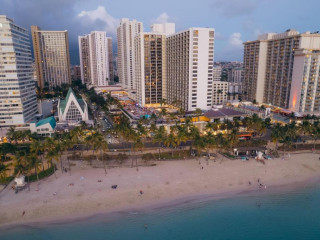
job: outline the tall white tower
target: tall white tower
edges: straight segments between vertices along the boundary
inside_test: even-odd
[[[207,110],[211,109],[212,105],[213,79],[214,47],[214,28],[191,28],[184,31],[168,36],[166,41],[167,69],[167,77],[166,81],[167,89],[167,99],[168,103],[184,109],[187,111],[193,111],[199,108],[203,110]]]
[[[16,125],[22,125],[31,121],[37,112],[37,104],[35,88],[35,83],[33,77],[33,72],[29,33],[27,30],[17,25],[5,15],[0,15],[0,82],[1,86],[0,95],[0,127],[6,127]]]
[[[143,23],[136,20],[128,21],[130,20],[126,18],[122,18],[120,24],[117,30],[118,52],[118,58],[117,65],[118,63],[117,71],[118,69],[119,80],[122,85],[122,87],[128,90],[134,90],[136,86],[135,81],[135,68],[134,43],[134,39],[137,34],[143,31]]]
[[[110,67],[110,61],[112,61],[112,53],[109,52],[111,39],[106,36],[106,32],[100,31],[94,31],[89,34],[84,36],[79,36],[79,46],[80,60],[81,74],[82,82],[90,86],[107,86],[111,78],[110,72],[113,71]]]

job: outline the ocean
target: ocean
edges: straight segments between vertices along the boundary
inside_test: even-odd
[[[65,222],[50,224],[43,224],[36,226],[16,226],[0,229],[0,240],[7,240],[62,240],[66,239],[71,240],[148,240],[225,240],[229,239],[248,240],[320,240],[320,183],[314,185],[297,189],[288,189],[272,193],[260,192],[241,195],[223,199],[198,200],[172,206],[134,212],[123,212],[112,214],[99,215],[85,219],[71,222]]]

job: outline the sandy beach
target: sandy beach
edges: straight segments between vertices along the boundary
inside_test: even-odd
[[[129,211],[133,209],[142,209],[147,206],[159,204],[167,205],[179,199],[185,199],[199,196],[224,195],[231,193],[238,193],[246,191],[268,191],[280,186],[290,185],[294,186],[306,181],[320,177],[320,163],[318,154],[306,153],[302,154],[292,154],[288,160],[277,159],[267,160],[265,165],[252,159],[248,161],[232,160],[227,159],[207,162],[201,159],[201,164],[196,160],[164,161],[156,162],[157,166],[151,166],[139,167],[138,171],[134,168],[109,168],[105,176],[104,169],[94,168],[78,161],[77,166],[73,167],[71,175],[67,173],[56,172],[56,178],[54,175],[44,180],[30,184],[30,191],[25,190],[16,194],[8,187],[0,193],[0,225],[47,221],[84,217],[99,213],[105,213],[119,211]],[[112,189],[111,185],[118,185],[117,189]]]

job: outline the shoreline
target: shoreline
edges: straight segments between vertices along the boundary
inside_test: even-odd
[[[228,185],[220,188],[203,188],[197,191],[192,191],[182,192],[178,194],[162,195],[158,198],[148,198],[143,201],[139,201],[139,196],[132,202],[128,201],[116,206],[99,207],[99,206],[94,207],[94,202],[84,210],[82,214],[77,214],[82,208],[81,202],[78,207],[72,210],[68,209],[64,211],[43,217],[44,206],[37,208],[34,203],[34,212],[38,211],[38,215],[32,216],[21,221],[17,220],[18,217],[13,215],[10,222],[4,222],[0,223],[0,229],[4,229],[22,226],[46,226],[50,224],[58,224],[69,223],[75,221],[85,221],[86,219],[95,218],[99,216],[103,216],[107,218],[111,216],[111,221],[115,215],[128,214],[134,212],[141,213],[160,210],[164,208],[171,208],[177,206],[182,206],[191,203],[202,203],[235,197],[250,196],[257,196],[261,194],[268,194],[287,193],[291,191],[314,185],[320,182],[320,160],[314,163],[319,167],[311,174],[306,175],[302,174],[289,179],[284,176],[273,178],[267,180],[267,189],[260,189],[254,186],[240,185],[228,189]],[[38,185],[45,183],[52,184],[57,180],[52,176],[49,180],[45,180]],[[262,165],[258,165],[254,162],[250,164],[254,164],[258,168],[265,167]],[[0,194],[0,216],[1,214],[2,199]],[[189,164],[194,166],[198,163],[194,160]],[[182,164],[170,162],[162,165]],[[59,207],[61,202],[56,202],[54,206]],[[127,196],[125,191],[129,189],[124,189],[123,196]],[[72,196],[69,196],[68,201],[72,201]],[[311,169],[316,165],[310,166],[307,167]],[[270,161],[282,161],[278,159]],[[15,204],[8,204],[9,207]],[[67,206],[71,202],[66,202]],[[115,196],[116,201],[119,197]],[[227,163],[233,165],[233,162]],[[121,172],[122,169],[116,169]],[[129,172],[133,172],[131,168]],[[157,168],[157,166],[151,168]],[[33,189],[35,186],[31,186]],[[108,192],[115,193],[110,191]]]
[[[286,194],[293,190],[300,190],[304,187],[311,187],[320,183],[320,172],[319,175],[299,182],[295,182],[282,185],[271,185],[269,190],[256,189],[248,190],[236,190],[228,192],[212,193],[197,195],[192,195],[181,198],[160,201],[143,206],[135,206],[111,211],[97,212],[81,215],[75,215],[68,217],[62,216],[59,218],[49,219],[51,218],[42,218],[21,222],[14,222],[0,225],[0,229],[9,229],[17,227],[45,227],[49,225],[55,225],[68,224],[72,222],[80,222],[99,217],[104,217],[111,216],[110,221],[114,220],[114,218],[121,217],[120,215],[127,214],[138,215],[150,212],[151,211],[158,211],[162,209],[167,209],[175,207],[180,207],[187,204],[206,203],[213,201],[217,201],[234,197],[247,197],[252,196],[256,197],[260,195],[271,195],[281,193]]]

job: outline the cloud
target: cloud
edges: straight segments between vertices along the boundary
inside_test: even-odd
[[[246,32],[247,39],[244,40],[250,40],[257,39],[258,36],[266,32],[257,22],[248,19],[242,23],[242,27],[245,33]]]
[[[99,29],[96,30],[103,30],[110,34],[114,35],[116,34],[116,30],[119,24],[119,19],[117,19],[113,17],[106,11],[105,7],[101,6],[98,6],[97,9],[90,11],[82,11],[78,14],[78,18],[83,21],[83,24],[87,24],[94,25],[91,27],[95,27]]]
[[[221,13],[226,17],[232,17],[246,15],[253,13],[259,6],[259,4],[264,1],[262,0],[213,0],[213,2],[210,7],[220,10]]]
[[[239,32],[235,32],[230,35],[227,41],[220,41],[218,40],[215,45],[216,52],[215,56],[216,60],[223,61],[235,61],[233,60],[242,61],[243,59],[243,45],[242,36]],[[219,47],[216,46],[219,45]]]
[[[236,49],[240,49],[238,48],[242,49],[243,45],[242,43],[244,42],[241,40],[241,34],[238,32],[236,32],[232,34],[229,39],[229,46],[234,48]]]
[[[166,12],[165,12],[161,14],[160,14],[157,19],[156,19],[152,22],[157,23],[166,23],[168,22],[170,18]]]

